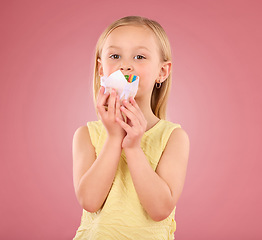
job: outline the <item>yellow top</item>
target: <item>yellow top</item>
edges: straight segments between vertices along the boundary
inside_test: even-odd
[[[127,165],[124,151],[122,151],[117,170],[112,186],[105,202],[101,209],[94,213],[90,213],[83,209],[80,225],[73,240],[85,239],[92,240],[148,240],[173,240],[176,227],[176,223],[174,219],[176,206],[168,217],[161,221],[155,221],[151,219],[141,204],[133,184],[131,176]],[[141,147],[152,167],[155,171],[163,151],[171,133],[174,129],[182,125],[176,124],[162,119],[144,134],[141,141]],[[103,146],[107,136],[106,130],[101,120],[87,123],[92,143],[95,148],[96,154],[98,156]]]

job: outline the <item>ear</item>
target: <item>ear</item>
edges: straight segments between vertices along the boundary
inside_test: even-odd
[[[161,83],[165,81],[168,77],[171,71],[172,64],[171,61],[167,61],[163,63],[161,68],[160,71],[159,75],[159,79]]]
[[[97,59],[97,65],[98,63],[97,67],[98,65],[98,73],[100,77],[104,75],[103,70],[102,62],[100,58]]]

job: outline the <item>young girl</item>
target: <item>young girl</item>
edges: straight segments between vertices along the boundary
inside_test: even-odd
[[[77,129],[73,138],[73,174],[76,197],[83,208],[81,223],[73,239],[108,240],[119,240],[174,239],[174,233],[176,229],[176,223],[174,219],[176,206],[182,191],[185,179],[189,152],[189,137],[179,124],[165,120],[165,116],[167,99],[171,84],[171,53],[169,41],[162,27],[155,21],[135,16],[129,16],[118,20],[109,26],[100,37],[97,43],[94,76],[94,99],[100,120],[88,122],[86,126],[82,126]],[[121,102],[115,90],[110,93],[104,93],[104,87],[100,87],[100,77],[109,75],[120,69],[124,75],[132,74],[140,76],[138,92],[135,97]]]

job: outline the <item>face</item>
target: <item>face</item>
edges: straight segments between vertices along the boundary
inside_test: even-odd
[[[107,38],[104,44],[101,55],[101,59],[98,60],[99,68],[99,76],[108,76],[112,73],[120,69],[125,76],[131,74],[140,76],[139,84],[139,88],[136,96],[137,98],[143,89],[143,95],[147,92],[151,93],[155,83],[164,73],[163,62],[160,57],[160,49],[156,38],[153,31],[143,26],[122,26],[113,30]]]

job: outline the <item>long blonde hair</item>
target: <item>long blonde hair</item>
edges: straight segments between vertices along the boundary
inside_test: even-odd
[[[132,25],[139,26],[145,26],[152,30],[156,36],[159,41],[160,50],[162,57],[161,55],[163,61],[171,61],[172,56],[170,44],[167,36],[164,30],[161,25],[157,22],[153,20],[146,18],[138,16],[128,16],[120,19],[114,22],[105,29],[98,40],[96,45],[95,56],[95,61],[93,81],[93,94],[95,106],[96,106],[96,101],[100,86],[100,79],[98,71],[98,59],[101,59],[101,55],[103,46],[105,41],[110,33],[116,28],[122,26]],[[171,81],[172,77],[170,73],[166,80],[162,84],[160,88],[156,88],[156,86],[154,86],[151,97],[151,108],[153,112],[157,117],[161,119],[165,119],[166,117],[167,100],[171,87]]]

